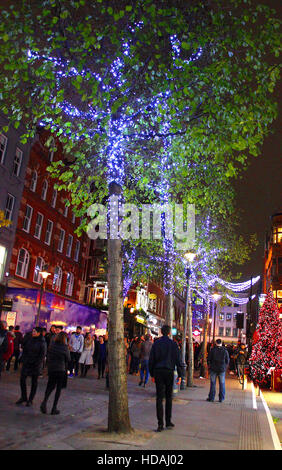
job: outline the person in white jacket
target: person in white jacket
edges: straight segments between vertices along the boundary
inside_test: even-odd
[[[93,365],[93,356],[95,347],[93,338],[91,337],[90,333],[86,333],[85,336],[84,341],[84,345],[83,350],[80,356],[79,362],[81,367],[81,373],[80,377],[86,377],[88,371],[91,365]]]
[[[69,377],[72,378],[73,376],[73,371],[75,372],[75,376],[79,375],[78,374],[79,368],[79,362],[80,356],[83,350],[84,344],[84,338],[82,334],[82,328],[78,325],[75,333],[72,333],[69,344],[70,350],[71,359],[70,364],[70,369],[69,367],[70,372]]]

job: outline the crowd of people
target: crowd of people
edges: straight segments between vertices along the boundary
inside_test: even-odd
[[[43,370],[48,369],[48,381],[43,401],[40,408],[43,414],[47,412],[47,401],[52,392],[56,389],[54,401],[51,414],[55,415],[59,413],[57,406],[61,391],[67,384],[67,379],[78,375],[82,378],[86,377],[91,366],[98,369],[97,379],[105,378],[107,389],[109,385],[107,359],[107,335],[103,336],[91,335],[88,331],[83,335],[81,326],[77,326],[74,332],[67,334],[60,325],[52,325],[49,332],[44,328],[36,327],[24,335],[20,332],[20,326],[11,326],[7,329],[6,321],[0,321],[0,378],[3,370],[10,371],[11,363],[14,356],[14,370],[16,371],[21,363],[20,384],[21,395],[16,405],[25,404],[31,406],[37,390],[38,378],[43,376]],[[31,377],[31,387],[29,395],[27,391],[27,377]]]
[[[51,394],[55,389],[55,394],[51,414],[55,415],[60,413],[57,407],[61,392],[67,385],[67,380],[77,376],[86,377],[90,367],[97,368],[97,379],[106,378],[106,388],[109,388],[109,372],[107,358],[107,335],[102,336],[92,335],[88,332],[83,334],[82,327],[78,325],[74,331],[68,335],[60,325],[52,325],[49,332],[44,328],[36,327],[24,335],[21,332],[19,326],[7,328],[6,322],[0,321],[0,378],[3,370],[9,371],[14,357],[14,371],[18,369],[21,363],[20,384],[21,395],[16,404],[25,404],[31,406],[37,390],[38,378],[42,377],[44,368],[48,370],[48,380],[43,401],[40,407],[41,412],[45,414],[47,410],[47,403]],[[239,374],[247,359],[248,355],[245,345],[240,342],[236,345],[230,344],[226,346],[220,342],[213,345],[208,342],[208,361],[211,383],[211,390],[207,401],[214,401],[215,385],[216,377],[219,376],[220,382],[220,401],[223,401],[225,392],[225,373],[228,368],[230,374]],[[141,336],[136,336],[130,340],[125,336],[124,341],[127,373],[132,375],[139,376],[139,386],[146,387],[150,376],[154,381],[152,360],[158,348],[153,347],[158,339],[148,334]],[[204,355],[202,345],[195,341],[193,345],[195,370],[200,370],[200,378],[203,378]],[[174,337],[172,342],[178,355],[173,361],[179,368],[182,344],[180,338]],[[212,363],[219,360],[220,357],[223,371],[212,370]],[[169,380],[165,372],[161,370],[157,373],[161,376],[158,381],[162,383]],[[27,377],[31,377],[31,386],[29,396],[27,392]],[[186,364],[188,364],[188,345],[186,345]]]

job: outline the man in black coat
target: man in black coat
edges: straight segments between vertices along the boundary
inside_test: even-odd
[[[25,335],[23,342],[22,367],[20,380],[21,392],[21,398],[15,404],[20,404],[26,402],[26,406],[31,406],[34,397],[36,393],[38,377],[41,372],[42,364],[46,351],[46,345],[45,340],[42,336],[42,329],[39,327],[37,327],[32,330],[31,336],[30,334]],[[32,379],[31,391],[30,392],[29,399],[27,399],[27,393],[26,380],[29,375]]]
[[[223,402],[225,398],[225,376],[227,367],[229,363],[229,355],[225,347],[223,347],[221,339],[217,339],[214,347],[210,351],[208,358],[208,363],[210,374],[210,391],[208,397],[206,401],[213,402],[215,397],[216,391],[216,382],[217,376],[219,379],[219,402]]]
[[[172,406],[172,398],[175,366],[177,368],[178,378],[178,382],[180,382],[182,373],[179,350],[177,344],[168,337],[170,333],[170,328],[168,325],[164,325],[161,330],[163,336],[154,343],[151,350],[149,358],[149,371],[156,384],[156,391],[157,395],[156,400],[156,405],[158,424],[157,432],[161,432],[164,428],[163,411],[163,399],[166,399],[165,411],[166,427],[168,429],[172,429],[175,425],[171,422]]]

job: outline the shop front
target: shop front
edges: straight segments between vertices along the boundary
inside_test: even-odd
[[[75,330],[77,325],[80,325],[84,331],[90,331],[101,336],[107,332],[107,320],[108,316],[106,311],[101,310],[71,301],[63,297],[45,291],[42,296],[39,320],[39,326],[49,329],[52,324],[62,325],[65,331],[70,332]],[[40,291],[36,289],[18,288],[7,288],[6,298],[10,303],[10,309],[6,311],[2,311],[1,319],[8,320],[10,324],[16,325],[20,325],[22,333],[28,331],[35,326],[38,310]]]

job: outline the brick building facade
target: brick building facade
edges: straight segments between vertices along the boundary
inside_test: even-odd
[[[40,130],[31,149],[29,161],[26,171],[25,183],[20,207],[15,240],[10,265],[10,287],[39,288],[42,280],[39,272],[45,269],[50,273],[46,283],[46,290],[71,300],[77,301],[81,300],[81,282],[84,263],[84,253],[86,245],[86,235],[79,237],[74,233],[80,222],[65,203],[69,195],[64,191],[57,191],[54,187],[56,181],[47,173],[47,168],[51,161],[61,160],[62,156],[59,149],[56,153],[49,151],[45,144],[48,134]]]

